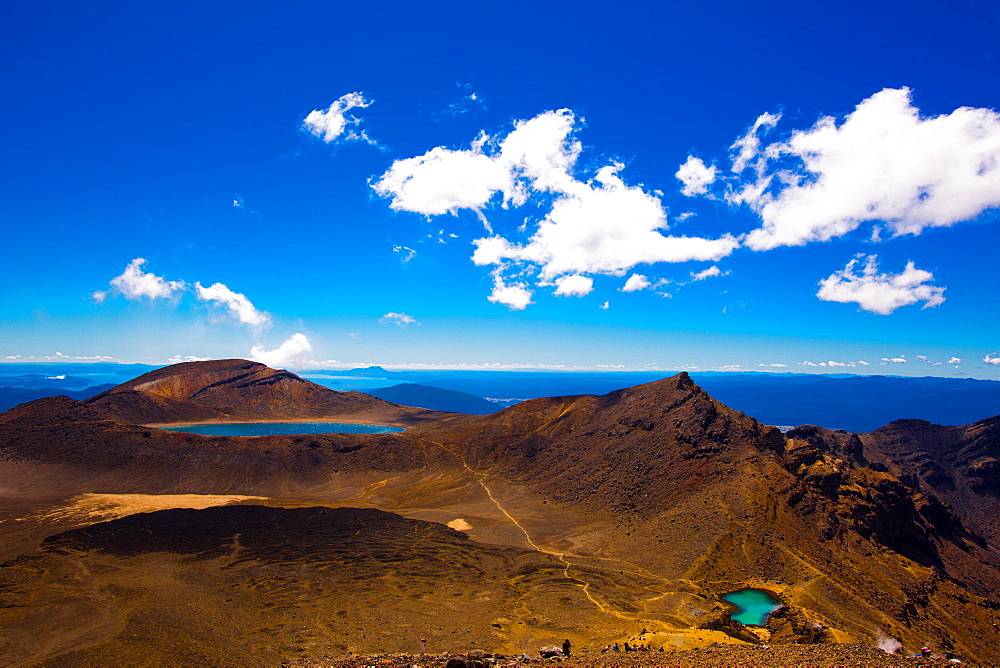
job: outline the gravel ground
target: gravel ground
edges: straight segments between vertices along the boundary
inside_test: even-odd
[[[565,668],[604,667],[702,667],[731,666],[748,667],[797,666],[813,668],[854,667],[892,667],[951,666],[956,665],[942,659],[905,658],[887,655],[879,649],[859,644],[823,644],[819,645],[786,645],[778,646],[716,645],[701,649],[670,652],[606,653],[581,652],[568,659],[540,659],[532,656],[527,662],[517,657],[496,655],[482,659],[482,664],[469,663],[500,668],[527,665],[557,665]],[[286,664],[293,666],[352,668],[403,666],[426,668],[444,667],[450,659],[465,659],[467,655],[445,654],[437,655],[387,654],[338,658],[328,657],[315,661]]]

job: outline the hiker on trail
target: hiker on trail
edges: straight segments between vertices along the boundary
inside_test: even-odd
[[[568,658],[571,654],[571,644],[569,639],[565,639],[562,645],[563,654]]]
[[[617,642],[615,642],[612,647],[612,651],[617,652],[621,651],[620,650],[620,648]]]
[[[633,647],[632,649],[629,644],[626,640],[624,643],[624,650],[625,652],[629,652],[633,651]]]

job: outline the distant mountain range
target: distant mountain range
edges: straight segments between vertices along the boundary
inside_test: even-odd
[[[938,424],[965,425],[1000,413],[1000,381],[953,378],[798,374],[692,372],[691,377],[717,399],[767,424],[790,426],[809,424],[861,433],[871,431],[900,418],[922,419]],[[355,390],[394,402],[429,409],[484,414],[530,398],[604,393],[664,378],[669,372],[446,371],[392,371],[376,366],[347,370],[307,370],[297,374],[325,387],[340,391]],[[62,394],[79,399],[158,368],[147,365],[7,363],[0,366],[0,410],[35,398]],[[9,388],[36,389],[34,395]]]

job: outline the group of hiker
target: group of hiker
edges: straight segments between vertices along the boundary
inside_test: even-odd
[[[627,641],[623,643],[623,650],[616,641],[614,644],[605,646],[601,650],[602,653],[610,652],[618,652],[622,651],[627,652],[645,652],[654,651],[648,644],[630,645]],[[661,653],[665,651],[662,645],[659,650]]]

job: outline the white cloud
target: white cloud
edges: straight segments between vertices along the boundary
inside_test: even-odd
[[[707,193],[709,185],[715,181],[717,171],[715,166],[707,167],[703,161],[699,158],[689,155],[686,161],[675,174],[676,178],[683,183],[682,194],[688,197]]]
[[[531,300],[533,293],[524,283],[507,284],[498,272],[494,272],[494,287],[487,299],[491,302],[501,304],[506,306],[512,310],[524,310],[529,304],[533,303]]]
[[[947,361],[947,364],[959,364],[963,361],[959,358],[954,356]]]
[[[848,233],[866,221],[882,221],[894,235],[917,234],[929,227],[947,226],[973,218],[988,208],[1000,206],[1000,114],[993,110],[962,107],[946,115],[923,119],[911,103],[910,91],[906,88],[883,90],[860,103],[838,126],[836,119],[824,116],[809,130],[794,132],[788,141],[758,148],[755,130],[733,145],[741,150],[734,162],[734,171],[740,171],[758,154],[756,180],[743,183],[727,197],[731,203],[746,203],[760,215],[763,225],[746,236],[746,245],[756,250],[827,240]]]
[[[268,324],[270,320],[269,314],[258,310],[245,295],[230,290],[226,285],[218,282],[206,288],[196,281],[195,286],[195,292],[198,299],[204,301],[214,301],[225,307],[243,324],[254,326],[262,326]]]
[[[589,277],[578,275],[567,275],[559,278],[555,281],[557,288],[553,294],[563,296],[584,296],[593,291],[593,280]]]
[[[621,288],[622,292],[636,292],[640,290],[644,290],[650,286],[651,284],[645,276],[641,274],[632,274]]]
[[[665,210],[659,198],[638,186],[627,186],[617,174],[624,166],[616,163],[599,168],[591,181],[578,180],[572,171],[583,147],[572,135],[577,120],[571,110],[548,111],[526,121],[515,121],[514,130],[501,139],[480,135],[467,150],[454,150],[438,147],[421,156],[397,161],[371,186],[378,194],[391,199],[390,208],[433,216],[466,209],[476,212],[491,232],[483,210],[496,199],[503,208],[518,207],[531,200],[548,208],[528,239],[519,242],[500,234],[474,240],[473,262],[478,266],[494,265],[494,289],[489,300],[520,309],[530,303],[530,291],[522,284],[507,286],[500,275],[514,265],[526,274],[537,273],[540,285],[557,285],[561,276],[595,274],[621,275],[639,263],[710,261],[729,255],[740,243],[730,234],[718,239],[662,235],[667,226]],[[523,232],[528,233],[529,219]]]
[[[905,363],[908,361],[902,356],[892,358],[881,358],[880,362],[883,364],[894,363]]]
[[[179,355],[175,355],[166,360],[168,362],[173,364],[176,363],[189,362],[204,361],[208,361],[212,359],[211,357],[183,356]]]
[[[700,281],[708,278],[727,275],[730,272],[723,272],[715,265],[714,265],[700,272],[691,272],[692,281]]]
[[[253,346],[250,353],[251,359],[262,363],[273,368],[302,367],[306,362],[306,354],[312,350],[312,346],[305,335],[301,333],[296,333],[289,338],[276,349],[268,351],[259,344]]]
[[[730,235],[717,239],[661,235],[658,230],[666,227],[665,213],[659,200],[638,187],[627,187],[617,175],[621,165],[601,167],[592,183],[575,182],[562,196],[557,198],[547,216],[539,222],[536,231],[527,244],[519,245],[506,242],[494,263],[505,260],[538,266],[540,278],[546,282],[566,273],[620,275],[637,264],[653,264],[659,262],[683,262],[693,260],[716,260],[729,254],[738,246],[738,242]]]
[[[603,310],[608,310],[610,306],[610,305],[609,301],[605,301],[598,307]]]
[[[983,358],[983,362],[995,366],[1000,366],[1000,356],[997,356],[997,353],[989,353]]]
[[[403,263],[409,262],[411,260],[415,257],[417,253],[414,249],[404,246],[397,245],[393,247],[393,251],[401,255],[400,261]]]
[[[758,135],[761,128],[768,130],[774,127],[781,118],[781,114],[764,113],[756,119],[754,124],[743,137],[739,138],[730,148],[739,150],[734,158],[731,172],[736,173],[741,173],[749,166],[753,166],[759,171],[765,167],[766,162],[757,160],[760,150],[760,139]]]
[[[468,113],[474,110],[486,108],[486,104],[481,95],[473,90],[471,84],[456,82],[456,86],[465,93],[463,96],[456,101],[449,104],[447,108],[443,113],[447,116],[456,116]]]
[[[421,324],[411,316],[404,313],[389,312],[380,317],[379,322],[381,324],[393,324],[401,327],[405,327],[412,324],[417,325]]]
[[[632,274],[621,289],[624,292],[631,292],[643,290],[647,288],[651,285],[646,276],[641,274]]]
[[[458,151],[437,147],[421,156],[395,161],[391,167],[372,187],[381,196],[391,198],[390,207],[395,210],[408,211],[430,216],[448,213],[457,214],[459,209],[469,209],[481,214],[481,210],[497,192],[512,190],[509,169],[481,151],[487,137],[482,136],[472,144],[472,149]]]
[[[944,302],[944,288],[925,284],[935,278],[930,272],[916,269],[913,262],[908,262],[903,272],[896,274],[878,274],[877,255],[869,255],[860,275],[854,273],[857,258],[850,261],[843,270],[835,272],[821,282],[817,297],[822,300],[846,303],[856,302],[861,309],[885,315],[889,314],[899,307],[924,301],[924,308],[936,306]]]
[[[175,296],[186,288],[186,284],[182,281],[168,281],[151,273],[144,272],[140,269],[147,261],[143,258],[135,258],[127,266],[121,275],[114,277],[109,283],[113,290],[93,293],[94,299],[101,303],[111,292],[117,292],[123,295],[126,299],[139,301],[144,298],[152,300],[161,298],[168,299]]]
[[[368,107],[375,100],[368,100],[361,93],[353,92],[344,95],[334,101],[327,110],[312,110],[303,121],[302,127],[315,136],[321,138],[324,142],[329,143],[339,139],[343,135],[343,141],[360,141],[371,144],[375,143],[362,129],[358,129],[361,121],[346,113],[352,109]]]

